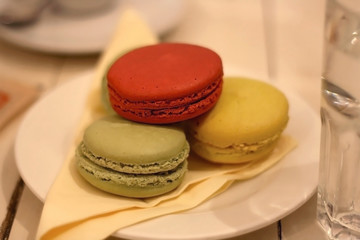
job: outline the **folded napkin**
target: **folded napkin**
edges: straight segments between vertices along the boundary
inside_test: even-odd
[[[276,148],[269,158],[258,161],[244,164],[232,165],[225,165],[215,164],[205,161],[194,155],[189,156],[189,170],[183,182],[176,190],[161,196],[144,199],[135,199],[117,196],[103,192],[93,187],[84,180],[77,172],[74,161],[74,154],[76,146],[81,141],[84,129],[94,120],[105,115],[106,111],[102,107],[100,95],[101,83],[102,78],[110,63],[124,50],[143,45],[157,43],[156,39],[134,10],[128,10],[123,13],[118,26],[118,30],[99,62],[88,97],[77,133],[68,155],[58,175],[47,196],[43,210],[37,235],[37,239],[80,239],[103,239],[120,229],[153,218],[194,208],[203,202],[224,191],[235,181],[244,180],[254,177],[275,164],[296,146],[296,141],[289,136],[282,136]]]

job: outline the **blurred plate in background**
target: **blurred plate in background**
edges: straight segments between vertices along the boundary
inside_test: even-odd
[[[145,1],[139,0],[120,0],[118,1],[112,1],[112,6],[95,13],[87,15],[81,15],[67,14],[60,11],[56,11],[55,7],[50,6],[43,11],[38,21],[33,24],[21,27],[11,27],[0,25],[0,38],[19,46],[39,51],[58,54],[86,54],[97,53],[103,50],[107,43],[110,39],[121,13],[122,8],[129,5],[135,8],[156,34],[161,35],[173,28],[181,20],[184,9],[184,5],[182,0],[149,0]]]

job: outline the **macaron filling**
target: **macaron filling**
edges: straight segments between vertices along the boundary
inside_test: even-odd
[[[89,150],[83,142],[80,143],[78,150],[82,153],[80,154],[84,156],[95,164],[99,165],[103,167],[115,170],[120,172],[132,174],[138,174],[140,173],[145,174],[162,172],[166,171],[170,171],[175,168],[187,159],[189,154],[190,148],[188,142],[185,142],[185,144],[182,151],[181,151],[176,155],[169,159],[165,159],[161,160],[160,158],[157,162],[135,163],[126,163],[114,160],[110,158],[103,157],[95,154]]]
[[[155,100],[147,101],[149,100],[137,101],[127,98],[120,95],[111,87],[110,83],[108,85],[111,97],[116,101],[117,105],[121,106],[125,106],[134,108],[145,109],[162,109],[169,106],[185,106],[191,103],[199,102],[202,100],[207,98],[215,92],[222,84],[222,76],[219,76],[215,81],[203,89],[199,91],[180,98],[172,99],[159,100]]]
[[[105,168],[96,164],[90,160],[78,149],[76,155],[79,161],[77,163],[79,168],[94,176],[96,178],[102,181],[108,182],[110,181],[118,184],[135,187],[140,187],[159,186],[166,185],[179,179],[183,177],[187,169],[187,161],[184,161],[177,166],[173,169],[150,174],[134,174],[115,171],[111,169]]]
[[[255,143],[235,143],[226,147],[223,147],[217,146],[208,142],[205,142],[198,139],[193,135],[192,134],[191,141],[193,144],[199,143],[203,145],[206,145],[206,147],[211,148],[220,152],[224,152],[233,153],[235,152],[242,155],[245,155],[260,151],[265,148],[266,148],[270,145],[278,140],[280,136],[282,131],[269,138],[262,140],[259,141]]]
[[[170,115],[175,116],[185,116],[184,119],[187,119],[186,115],[190,115],[197,112],[201,109],[209,108],[215,104],[217,100],[221,93],[222,87],[222,76],[213,83],[198,93],[194,93],[188,96],[183,97],[178,99],[166,100],[140,101],[137,102],[124,98],[118,94],[109,86],[110,97],[114,111],[126,113],[138,118],[147,118],[151,117],[156,118],[165,118]]]
[[[280,137],[280,134],[277,135],[265,140],[261,141],[257,143],[249,144],[236,144],[226,147],[221,147],[215,146],[211,144],[202,142],[195,138],[191,136],[190,143],[191,141],[192,150],[200,156],[208,160],[213,162],[228,163],[233,164],[246,162],[253,161],[266,157],[270,154],[275,147],[277,142]]]

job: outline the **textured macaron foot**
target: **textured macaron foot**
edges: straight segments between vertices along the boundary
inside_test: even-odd
[[[218,147],[199,141],[195,137],[190,137],[191,149],[196,153],[203,158],[213,162],[224,163],[235,163],[233,164],[247,162],[263,158],[267,156],[272,152],[276,145],[277,139],[278,141],[278,136],[276,136],[275,139],[267,144],[260,145],[254,144],[241,144],[238,146],[230,146],[226,148]]]
[[[273,150],[288,122],[288,102],[284,94],[276,88],[266,83],[257,80],[242,78],[224,78],[224,86],[222,94],[215,107],[207,113],[197,118],[188,121],[189,139],[192,151],[207,160],[220,163],[239,163],[253,161],[268,156]]]
[[[133,174],[116,171],[100,166],[91,161],[78,150],[76,155],[78,160],[77,165],[77,169],[84,179],[94,186],[104,191],[118,195],[127,197],[142,198],[151,197],[164,194],[173,190],[179,186],[183,179],[187,170],[187,161],[185,160],[174,169],[163,172],[159,172],[156,174]]]
[[[107,75],[109,96],[112,107],[119,115],[131,120],[140,122],[157,124],[178,122],[196,117],[210,110],[215,104],[219,98],[222,90],[223,74],[222,62],[220,57],[216,53],[209,49],[195,45],[176,43],[164,43],[144,47],[133,50],[119,58],[110,68]]]
[[[109,116],[94,122],[84,132],[83,140],[77,149],[75,156],[78,171],[84,179],[94,186],[104,191],[123,196],[140,198],[151,197],[166,193],[174,189],[182,182],[187,170],[187,159],[189,152],[189,145],[182,130],[174,126],[162,126],[142,124],[126,120],[118,116]]]

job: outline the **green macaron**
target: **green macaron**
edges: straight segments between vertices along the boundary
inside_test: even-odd
[[[189,145],[182,129],[175,126],[158,126],[142,124],[129,121],[115,115],[100,119],[91,124],[84,132],[83,140],[76,150],[77,169],[84,179],[94,186],[104,191],[119,195],[128,197],[143,198],[157,196],[168,192],[176,188],[182,181],[187,170],[187,159],[189,152]]]

